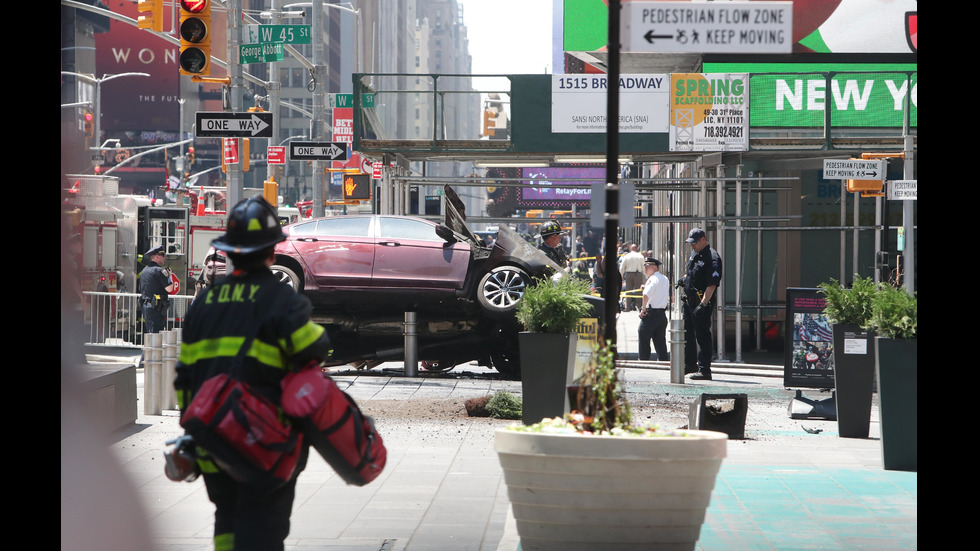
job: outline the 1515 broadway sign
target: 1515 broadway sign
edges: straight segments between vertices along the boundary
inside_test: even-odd
[[[605,133],[607,128],[607,100],[608,92],[606,75],[597,74],[583,75],[560,74],[552,76],[552,133]],[[668,91],[669,77],[665,74],[627,74],[619,76],[619,92],[620,109],[618,125],[620,133],[663,133],[668,131]]]

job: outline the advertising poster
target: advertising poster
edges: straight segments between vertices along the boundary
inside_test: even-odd
[[[748,74],[702,73],[676,73],[670,75],[670,109],[669,142],[671,151],[747,151],[749,142],[749,83]]]
[[[598,318],[581,318],[578,326],[576,330],[577,334],[576,358],[572,380],[577,383],[583,376],[593,359],[594,348],[598,341]]]
[[[816,288],[788,288],[786,303],[786,327],[784,373],[784,386],[789,387],[820,388],[834,388],[833,339],[831,324],[823,313],[826,300]]]
[[[517,189],[519,195],[518,204],[522,206],[542,208],[564,206],[576,203],[582,206],[588,206],[591,198],[591,187],[562,187],[562,184],[590,185],[596,181],[604,183],[606,176],[605,165],[583,165],[540,167],[524,167],[522,176],[530,179],[522,181],[526,187]]]

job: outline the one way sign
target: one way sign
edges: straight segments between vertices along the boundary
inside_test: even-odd
[[[290,142],[290,160],[331,160],[348,160],[347,143],[343,142],[297,142]]]
[[[253,138],[273,138],[273,114],[269,112],[245,112],[241,113],[227,112],[197,112],[195,137],[219,137],[236,138],[240,137]]]

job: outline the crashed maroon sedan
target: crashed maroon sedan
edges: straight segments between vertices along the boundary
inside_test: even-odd
[[[443,370],[474,359],[510,378],[520,378],[515,311],[527,286],[560,270],[559,266],[510,229],[502,225],[492,246],[471,232],[463,222],[462,206],[452,189],[446,187],[447,209],[445,224],[410,216],[380,215],[341,216],[313,219],[283,227],[289,238],[277,246],[273,272],[309,298],[314,306],[314,319],[328,328],[336,340],[343,342],[342,363],[378,363],[404,358],[404,312],[416,312],[419,358],[426,369]]]

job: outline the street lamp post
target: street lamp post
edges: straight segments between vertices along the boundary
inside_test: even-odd
[[[94,128],[93,133],[96,139],[97,144],[101,138],[101,87],[102,83],[116,78],[128,76],[143,76],[148,77],[152,75],[140,72],[130,72],[111,75],[104,75],[100,80],[91,75],[77,73],[65,71],[61,71],[61,74],[74,76],[95,84],[96,88],[94,103],[95,114],[94,115]],[[102,150],[102,143],[97,147],[91,147],[88,149]]]

